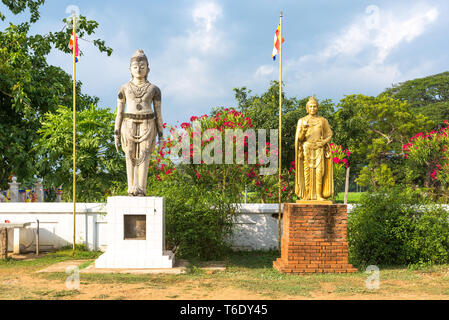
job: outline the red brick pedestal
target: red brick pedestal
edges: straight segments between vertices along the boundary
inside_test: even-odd
[[[358,271],[348,261],[347,224],[347,206],[340,204],[324,205],[310,204],[285,203],[283,209],[283,233],[281,241],[281,257],[273,262],[273,267],[279,271],[285,273],[299,273],[297,274],[330,272],[333,273],[345,273]]]

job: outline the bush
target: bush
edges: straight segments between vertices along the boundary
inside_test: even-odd
[[[166,239],[167,249],[175,251],[178,257],[204,259],[215,259],[221,257],[230,250],[229,246],[226,240],[232,231],[232,221],[233,207],[228,199],[224,197],[222,192],[217,189],[204,189],[193,181],[189,181],[190,176],[181,176],[177,170],[178,179],[169,179],[157,182],[150,186],[151,195],[165,197],[166,233]]]
[[[445,120],[439,131],[432,131],[428,133],[420,132],[410,139],[410,142],[403,146],[403,152],[406,159],[407,173],[406,177],[409,184],[416,189],[418,186],[423,187],[429,195],[439,202],[447,203],[449,199],[449,151],[448,147],[449,143],[449,122]]]
[[[355,265],[362,266],[370,264],[397,265],[424,263],[428,264],[448,262],[449,238],[449,212],[438,206],[430,203],[419,194],[409,189],[403,189],[397,187],[373,193],[367,193],[362,196],[360,204],[351,212],[348,218],[348,228],[349,260]]]

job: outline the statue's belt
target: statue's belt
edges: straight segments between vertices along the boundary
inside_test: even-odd
[[[128,113],[124,113],[123,116],[123,118],[128,118],[136,120],[140,120],[153,119],[155,118],[154,113],[136,114]]]

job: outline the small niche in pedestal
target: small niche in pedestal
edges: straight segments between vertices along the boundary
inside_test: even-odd
[[[124,240],[146,240],[146,215],[128,215],[124,214]]]

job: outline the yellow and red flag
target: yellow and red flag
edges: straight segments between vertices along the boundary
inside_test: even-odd
[[[278,56],[280,49],[280,30],[280,26],[279,24],[275,32],[274,39],[274,45],[272,53],[273,62],[275,59],[277,54]],[[284,43],[284,38],[282,38],[282,43]]]
[[[78,39],[76,36],[75,47],[74,44],[74,38],[73,31],[69,42],[69,47],[72,52],[75,48],[75,62],[78,62],[79,50],[78,43]]]

